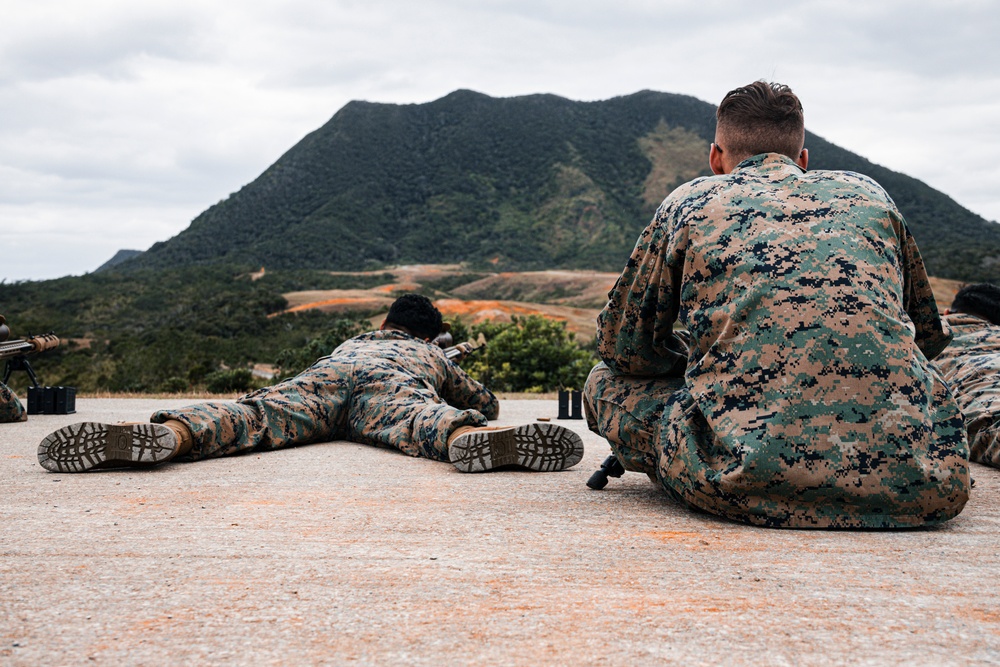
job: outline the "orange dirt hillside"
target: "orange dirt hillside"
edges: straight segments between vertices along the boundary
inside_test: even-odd
[[[390,274],[394,281],[368,289],[313,290],[285,293],[289,306],[283,313],[292,313],[315,309],[334,313],[371,315],[372,324],[377,327],[394,299],[405,292],[420,292],[430,295],[447,320],[460,319],[471,324],[487,320],[510,321],[512,317],[535,315],[567,323],[567,329],[581,338],[594,338],[597,317],[617,274],[588,271],[564,271],[508,272],[472,275],[470,281],[445,292],[423,289],[447,276],[464,274],[464,269],[455,265],[421,265],[397,267],[369,273]],[[962,282],[931,277],[930,282],[940,309],[949,307]]]
[[[949,307],[959,289],[966,283],[959,281],[930,277],[929,281],[937,303],[940,310],[944,310],[945,308]]]
[[[446,320],[460,319],[473,324],[486,320],[495,321],[510,321],[513,316],[527,316],[534,315],[553,320],[565,322],[568,330],[582,338],[593,338],[596,334],[596,318],[599,311],[595,309],[577,308],[555,305],[494,300],[473,300],[444,299],[434,302]]]

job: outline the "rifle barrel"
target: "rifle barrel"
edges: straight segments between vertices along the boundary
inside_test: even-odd
[[[53,349],[59,345],[59,339],[54,334],[50,333],[31,337],[24,339],[14,340],[0,343],[0,359],[21,356],[50,349]]]
[[[9,357],[20,356],[20,355],[34,350],[34,347],[31,343],[24,340],[15,340],[0,344],[0,359]]]

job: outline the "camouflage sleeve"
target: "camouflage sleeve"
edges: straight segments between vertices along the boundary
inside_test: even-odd
[[[25,410],[15,394],[4,384],[0,381],[0,423],[23,421],[26,419]]]
[[[678,314],[684,241],[680,236],[686,237],[686,227],[680,224],[674,226],[671,204],[669,200],[661,206],[653,220],[640,236],[623,272],[609,294],[609,301],[598,317],[597,343],[600,356],[613,372],[622,375],[659,376],[681,376],[686,366],[687,346],[673,334],[673,326]]]
[[[447,376],[445,384],[442,388],[442,396],[448,404],[460,409],[474,409],[481,413],[489,420],[495,420],[499,415],[499,402],[495,395],[481,384],[473,379],[453,361],[447,359]]]
[[[932,359],[947,347],[953,336],[944,328],[925,268],[924,264],[915,241],[910,234],[901,214],[894,210],[894,214],[899,220],[901,255],[901,265],[903,273],[903,307],[915,327],[915,340],[917,345],[928,359]]]

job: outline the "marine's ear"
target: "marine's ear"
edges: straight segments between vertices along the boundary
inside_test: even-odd
[[[710,167],[714,174],[721,175],[728,173],[724,166],[722,157],[723,151],[716,143],[712,143],[710,147],[709,161]]]
[[[808,150],[804,148],[800,152],[799,157],[795,162],[805,171],[807,171],[808,163]]]

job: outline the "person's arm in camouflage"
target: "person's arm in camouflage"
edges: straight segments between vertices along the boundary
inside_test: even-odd
[[[915,342],[928,359],[932,359],[947,347],[952,337],[944,328],[928,278],[924,264],[915,241],[910,234],[903,218],[897,211],[893,211],[898,218],[898,223],[901,252],[901,262],[904,280],[903,289],[903,307],[915,327]]]
[[[683,374],[687,358],[687,345],[673,334],[673,324],[677,318],[683,256],[677,239],[671,239],[672,206],[664,205],[658,211],[652,222],[642,233],[623,272],[609,294],[609,302],[598,317],[597,339],[599,355],[613,372],[624,375],[659,376],[679,376]],[[674,234],[686,234],[686,229],[680,225]]]
[[[499,402],[495,395],[481,384],[473,379],[454,362],[447,360],[447,377],[440,393],[448,404],[460,409],[473,409],[483,414],[489,420],[497,419],[499,412]]]
[[[0,381],[0,423],[24,421],[26,417],[24,408],[14,393],[4,384]]]

